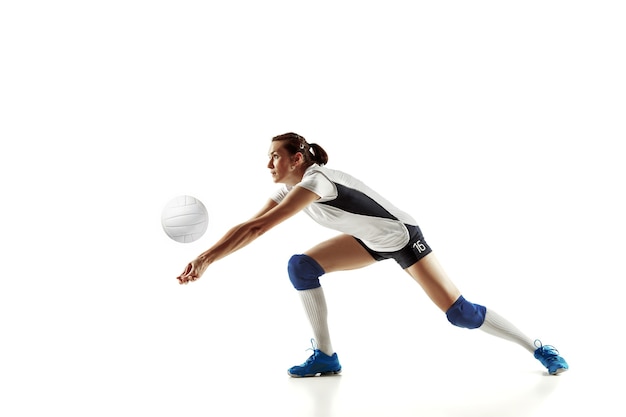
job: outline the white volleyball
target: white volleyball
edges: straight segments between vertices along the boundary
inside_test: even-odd
[[[183,195],[172,199],[165,206],[162,211],[161,221],[163,229],[170,238],[181,243],[188,243],[193,242],[202,237],[208,228],[208,213],[203,203],[197,198],[187,195]]]

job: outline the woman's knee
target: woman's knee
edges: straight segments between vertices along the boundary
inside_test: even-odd
[[[294,287],[298,290],[305,290],[320,287],[319,277],[325,273],[324,269],[319,264],[315,259],[305,254],[296,254],[291,257],[288,262],[288,271],[289,277]]]
[[[481,305],[472,303],[468,301],[461,295],[457,300],[446,312],[447,319],[452,324],[459,327],[471,329],[479,328],[483,323],[485,319],[486,308]]]

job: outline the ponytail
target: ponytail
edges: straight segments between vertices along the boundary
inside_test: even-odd
[[[311,158],[316,164],[321,165],[326,165],[328,161],[328,156],[325,150],[319,145],[315,143],[311,143],[309,146],[309,153],[311,154]]]

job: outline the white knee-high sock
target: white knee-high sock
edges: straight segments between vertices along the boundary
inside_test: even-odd
[[[311,325],[317,345],[317,348],[326,354],[331,355],[334,353],[330,338],[327,319],[327,305],[322,287],[318,287],[313,289],[297,291],[300,295],[305,311]]]
[[[534,340],[528,337],[511,323],[492,310],[487,309],[485,315],[485,320],[480,329],[490,334],[516,343],[523,347],[533,354],[536,349],[534,344]]]

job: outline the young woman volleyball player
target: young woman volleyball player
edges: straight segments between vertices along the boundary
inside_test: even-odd
[[[429,297],[446,315],[449,322],[458,327],[482,330],[490,334],[515,342],[527,350],[547,368],[549,374],[556,375],[568,369],[568,365],[555,348],[528,337],[508,321],[492,310],[466,300],[441,267],[414,219],[396,207],[362,182],[345,173],[327,168],[328,155],[323,148],[314,143],[310,144],[302,137],[294,133],[287,133],[273,138],[270,146],[268,167],[275,183],[284,184],[253,218],[232,228],[213,246],[187,265],[184,272],[177,278],[182,285],[199,279],[210,264],[245,246],[267,231],[302,210],[318,223],[336,230],[341,234],[312,248],[304,253],[293,255],[288,262],[288,276],[300,296],[312,328],[315,342],[313,353],[303,364],[291,367],[288,372],[293,378],[340,373],[342,367],[332,346],[327,323],[327,306],[319,277],[330,272],[360,268],[385,259],[394,259],[423,289]]]

